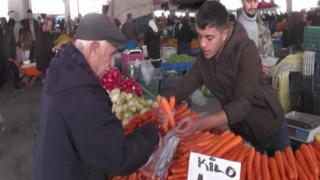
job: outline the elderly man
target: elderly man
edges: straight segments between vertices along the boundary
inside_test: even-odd
[[[259,52],[261,55],[274,56],[274,52],[273,45],[271,38],[271,34],[270,31],[261,18],[257,12],[257,10],[259,2],[258,0],[241,0],[243,5],[242,11],[238,20],[244,27],[247,32],[250,39],[253,40],[258,48]]]
[[[148,124],[128,135],[125,135],[121,123],[111,111],[112,104],[107,93],[102,87],[99,82],[99,78],[103,77],[108,67],[114,66],[114,60],[113,56],[116,51],[117,47],[124,44],[126,40],[120,31],[105,15],[99,14],[87,14],[81,21],[75,39],[75,45],[70,45],[63,51],[54,57],[47,72],[47,76],[42,95],[39,125],[34,164],[33,180],[105,180],[107,174],[118,175],[124,175],[132,173],[136,171],[146,163],[159,142],[159,136],[156,127],[152,124]]]

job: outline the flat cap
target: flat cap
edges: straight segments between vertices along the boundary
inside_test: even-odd
[[[110,20],[108,16],[100,14],[92,13],[88,13],[90,14],[87,14],[81,19],[77,32],[74,37],[76,39],[86,40],[91,41],[98,41],[105,40],[114,45],[118,47],[122,47],[126,44],[126,39],[124,35],[122,34],[121,30],[117,28],[115,24]]]

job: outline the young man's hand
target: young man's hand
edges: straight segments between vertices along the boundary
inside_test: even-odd
[[[185,139],[183,138],[187,138],[191,136],[196,132],[202,130],[201,127],[202,120],[198,119],[195,119],[189,116],[184,118],[178,123],[184,128],[180,130],[179,129],[175,130],[175,135],[180,138]]]

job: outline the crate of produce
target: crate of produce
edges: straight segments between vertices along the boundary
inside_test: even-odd
[[[171,88],[175,87],[175,86],[179,80],[181,80],[182,77],[181,74],[177,73],[169,72],[165,73],[164,74],[163,79],[161,81],[160,86],[160,90]]]
[[[303,46],[305,50],[310,51],[320,51],[320,27],[314,26],[305,26],[304,29],[304,35]]]
[[[195,59],[194,57],[183,54],[181,55],[174,54],[172,55],[166,59],[166,62],[162,63],[163,72],[164,71],[172,71],[183,72],[188,71],[191,67]]]
[[[140,83],[142,87],[142,89],[144,89],[151,94],[155,96],[157,96],[159,93],[159,88],[160,80],[151,80],[149,85],[147,85],[143,82]]]

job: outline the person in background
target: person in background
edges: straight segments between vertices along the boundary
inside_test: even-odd
[[[275,151],[283,151],[290,143],[286,122],[284,118],[284,113],[279,100],[278,94],[266,80],[263,74],[261,58],[255,43],[249,38],[245,29],[241,23],[228,23],[228,10],[219,1],[206,1],[200,8],[196,17],[196,29],[201,49],[194,64],[176,85],[174,92],[168,95],[174,95],[176,99],[176,106],[188,99],[193,92],[204,85],[209,89],[222,105],[221,111],[198,118],[187,117],[180,120],[179,124],[184,128],[175,130],[175,135],[180,138],[187,138],[193,135],[195,132],[218,129],[228,125],[233,132],[251,143],[257,151],[273,156]],[[167,123],[168,117],[160,110],[159,115],[160,125]]]
[[[159,18],[161,23],[162,22],[166,27],[168,23],[168,22],[167,18],[163,12],[162,14]]]
[[[46,71],[48,68],[50,64],[51,60],[54,55],[54,54],[57,49],[57,48],[53,46],[53,43],[50,37],[49,31],[51,30],[52,22],[50,18],[46,18],[42,20],[41,24],[41,28],[38,33],[37,36],[36,48],[40,50],[36,51],[36,69],[42,72],[42,80],[43,84],[46,78]]]
[[[1,91],[4,84],[6,83],[7,79],[7,73],[8,75],[7,70],[8,72],[7,64],[7,60],[5,60],[4,51],[4,43],[3,30],[1,24],[0,27],[0,93],[3,91]]]
[[[27,51],[31,52],[30,51],[32,47],[32,35],[30,31],[29,22],[25,21],[23,21],[22,29],[21,34],[19,37],[20,47],[21,57],[27,59],[29,59],[29,57],[23,57],[23,55],[24,55],[26,51]],[[24,60],[23,58],[22,60]]]
[[[239,17],[238,20],[244,27],[246,30],[250,39],[254,41],[259,50],[260,55],[265,55],[273,57],[274,55],[274,51],[273,44],[271,38],[271,34],[269,29],[265,24],[257,12],[257,10],[259,2],[258,0],[242,0],[243,7]]]
[[[14,30],[15,26],[15,20],[11,18],[10,18],[8,22],[8,26]]]
[[[107,69],[115,65],[114,56],[118,46],[123,46],[126,40],[120,30],[105,15],[92,13],[84,16],[79,25],[77,33],[74,37],[75,41],[57,56],[55,56],[47,72],[47,78],[42,92],[40,109],[39,130],[37,137],[34,157],[33,180],[108,180],[108,174],[115,176],[132,174],[138,170],[143,173],[151,172],[149,167],[143,167],[148,161],[153,152],[157,150],[157,146],[161,148],[161,138],[155,126],[151,122],[127,135],[126,136],[121,123],[112,111],[112,104],[109,95],[98,82],[105,74]]]
[[[285,25],[285,27],[283,31],[282,41],[282,45],[284,48],[288,48],[290,46],[298,46],[302,45],[303,42],[304,28],[306,25],[306,21],[305,23],[303,13],[299,12],[292,12],[288,20]]]
[[[124,35],[126,38],[128,42],[134,42],[136,43],[138,35],[139,35],[139,28],[138,24],[137,24],[133,21],[132,14],[128,13],[130,14],[127,14],[127,20],[122,26],[121,30]]]
[[[147,46],[148,56],[149,59],[160,59],[160,34],[159,29],[156,24],[154,20],[150,20],[149,23],[149,25],[145,33],[144,38],[144,45],[146,45]]]
[[[174,38],[178,38],[178,34],[182,27],[182,24],[180,20],[178,19],[180,18],[174,17],[173,20],[174,24],[173,29],[173,36]]]
[[[30,8],[27,12],[27,19],[29,23],[30,31],[32,35],[32,45],[30,53],[30,60],[33,61],[35,60],[35,56],[36,50],[35,45],[36,47],[36,37],[38,32],[40,28],[39,20],[38,22],[37,20],[33,18],[33,14],[31,9]]]
[[[178,55],[183,54],[192,55],[191,52],[191,43],[193,38],[193,34],[187,18],[183,18],[181,24],[182,22],[182,27],[178,33],[177,37],[178,43],[178,48],[177,53]]]
[[[320,26],[320,8],[317,8],[314,13],[312,20],[311,26]]]
[[[24,90],[24,86],[23,86],[21,81],[20,80],[20,75],[18,67],[17,67],[13,61],[16,61],[16,47],[17,47],[13,29],[11,26],[9,26],[5,18],[1,18],[1,24],[3,36],[3,44],[4,52],[3,50],[4,58],[4,63],[5,67],[9,67],[12,72],[13,76],[14,84],[14,90],[16,91],[20,91]],[[8,73],[6,77],[9,77]],[[6,71],[7,73],[10,71]]]
[[[20,24],[19,33],[18,34],[20,38],[21,36],[23,29],[23,25],[25,21],[27,22],[29,22],[24,19],[22,19],[21,21],[20,19]],[[20,39],[19,37],[18,40],[17,45],[20,49]]]

